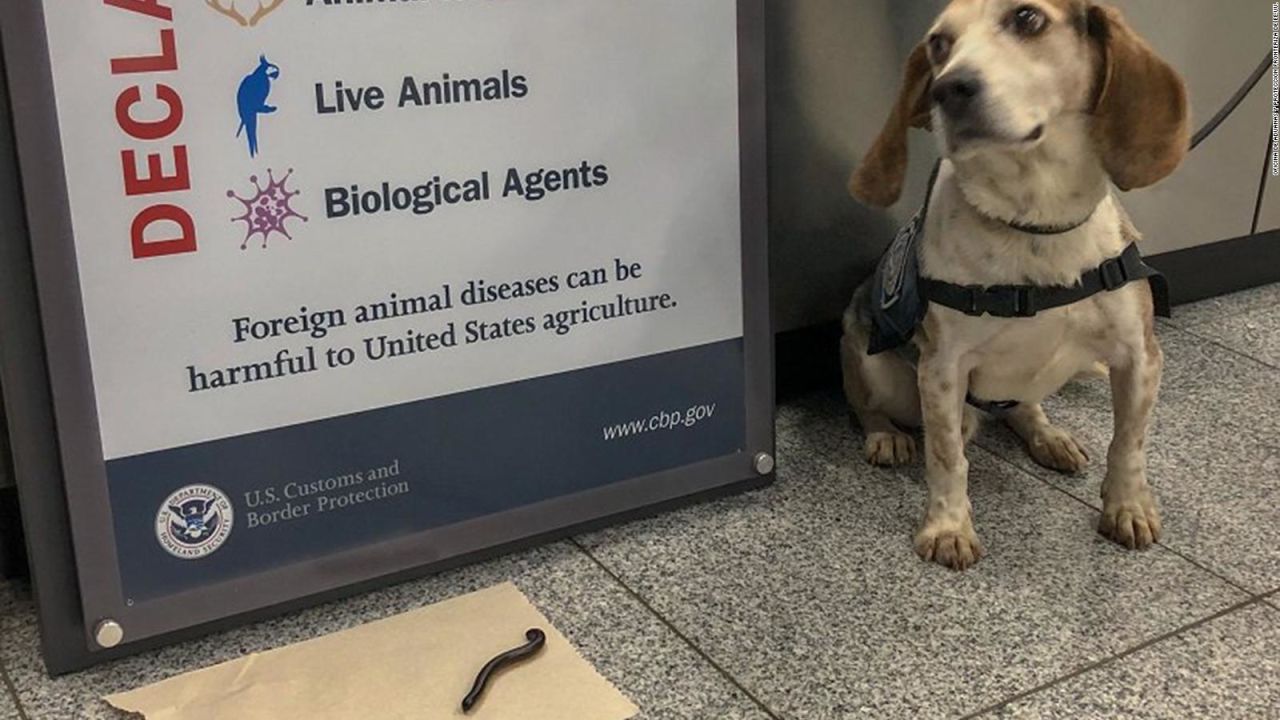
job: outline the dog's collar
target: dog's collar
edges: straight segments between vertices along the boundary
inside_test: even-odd
[[[994,217],[983,212],[971,204],[973,210],[980,216],[994,223],[1003,225],[1019,232],[1042,236],[1062,235],[1077,229],[1089,222],[1096,213],[1099,206],[1095,206],[1088,215],[1078,221],[1071,223],[1049,225],[1026,223]]]

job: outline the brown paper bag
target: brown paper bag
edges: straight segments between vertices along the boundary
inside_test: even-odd
[[[104,698],[116,708],[142,714],[148,720],[275,720],[299,717],[314,720],[430,720],[467,717],[476,720],[628,720],[639,710],[587,662],[514,585],[508,583],[362,626],[179,676],[146,687]],[[480,668],[493,656],[525,643],[525,631],[536,626],[547,632],[546,646],[537,656],[496,676],[481,702],[466,716],[459,706]]]

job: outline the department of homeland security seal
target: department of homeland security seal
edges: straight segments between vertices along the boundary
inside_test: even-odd
[[[217,488],[207,485],[191,485],[174,492],[162,504],[156,517],[155,530],[160,545],[170,554],[183,560],[197,560],[210,555],[223,545],[232,530],[234,517],[232,506],[228,497]]]

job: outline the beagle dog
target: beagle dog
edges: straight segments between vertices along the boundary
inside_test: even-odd
[[[908,128],[932,129],[943,156],[930,197],[916,251],[920,277],[957,286],[988,288],[1015,285],[1068,289],[1139,239],[1115,192],[1153,185],[1176,169],[1189,147],[1187,91],[1181,77],[1134,32],[1116,9],[1082,0],[952,0],[908,59],[899,96],[881,133],[850,180],[850,193],[866,204],[885,208],[900,199],[906,169]],[[860,289],[845,316],[841,351],[845,393],[866,435],[865,454],[870,463],[890,466],[912,462],[917,455],[915,439],[901,428],[922,426],[928,500],[913,546],[920,557],[962,571],[983,557],[967,491],[969,465],[964,450],[981,416],[966,399],[1017,402],[1002,415],[1038,463],[1065,472],[1080,472],[1090,457],[1072,435],[1049,421],[1040,403],[1077,375],[1109,371],[1113,401],[1114,435],[1108,451],[1100,533],[1127,547],[1145,549],[1161,537],[1161,519],[1146,475],[1145,438],[1161,378],[1162,352],[1154,332],[1153,284],[1141,279],[1029,317],[992,317],[929,304],[912,340],[916,363],[898,353],[868,354],[867,288]]]

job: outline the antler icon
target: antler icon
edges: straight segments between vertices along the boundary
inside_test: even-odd
[[[249,23],[248,19],[238,12],[235,7],[234,0],[229,0],[228,7],[223,7],[218,0],[206,0],[206,5],[217,12],[234,20],[243,27],[248,27]]]
[[[259,8],[251,17],[249,21],[250,26],[256,26],[258,22],[269,14],[277,9],[283,4],[284,0],[272,0],[268,3],[264,3],[260,0],[259,4]]]
[[[250,17],[245,17],[236,7],[236,0],[226,0],[227,5],[223,5],[221,0],[205,0],[206,5],[217,12],[236,21],[241,27],[254,27],[264,18],[283,4],[284,0],[258,0],[258,8]]]

